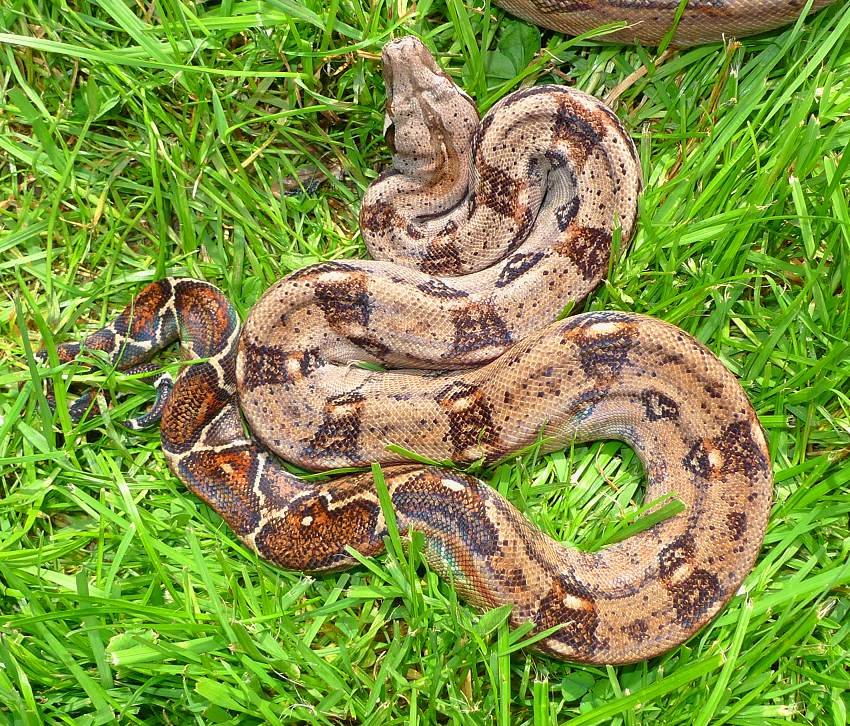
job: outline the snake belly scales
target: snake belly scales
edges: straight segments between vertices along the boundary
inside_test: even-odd
[[[84,347],[108,352],[118,369],[142,370],[157,351],[180,338],[184,357],[203,360],[184,367],[174,383],[160,376],[153,410],[130,424],[137,427],[161,421],[161,441],[169,466],[188,488],[217,511],[240,538],[266,559],[284,568],[312,572],[334,571],[357,564],[345,547],[370,555],[383,551],[386,527],[371,473],[343,475],[328,481],[304,481],[289,472],[276,456],[315,471],[381,463],[400,532],[423,532],[425,557],[468,601],[483,607],[512,604],[511,624],[533,621],[535,632],[559,627],[534,647],[572,661],[615,664],[652,657],[684,641],[712,618],[739,587],[760,549],[772,499],[772,478],[767,447],[757,416],[736,378],[700,342],[668,323],[625,312],[589,312],[553,322],[566,305],[583,301],[607,272],[615,227],[627,242],[635,221],[641,174],[635,147],[613,112],[589,95],[550,84],[521,90],[498,102],[479,122],[474,102],[443,73],[420,41],[409,37],[386,44],[383,54],[393,165],[368,188],[361,209],[361,230],[373,260],[328,261],[295,271],[272,286],[252,309],[242,330],[232,304],[211,284],[191,279],[165,279],[148,285],[113,323],[86,338]],[[544,452],[600,438],[631,444],[645,467],[647,502],[675,494],[685,511],[633,536],[594,553],[559,545],[532,525],[496,491],[460,471],[416,464],[386,449],[392,443],[437,461],[494,462],[541,439]],[[82,349],[74,343],[58,346],[59,361],[71,361]],[[71,414],[80,419],[93,398],[90,392],[73,403]],[[353,365],[355,360],[381,364],[387,371]],[[240,409],[254,435],[245,436]]]

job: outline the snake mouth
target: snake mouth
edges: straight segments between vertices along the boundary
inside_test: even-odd
[[[435,76],[443,76],[442,72],[422,42],[413,36],[406,36],[386,44],[382,52],[383,72],[385,82],[387,102],[387,113],[391,118],[393,99],[409,93],[427,89],[435,84]]]
[[[406,36],[398,39],[391,41],[384,46],[382,53],[383,71],[386,84],[388,89],[394,86],[394,79],[401,81],[422,75],[426,77],[431,75],[444,76],[444,74],[424,44],[414,36]]]
[[[386,43],[382,52],[383,74],[385,82],[386,96],[386,114],[388,119],[385,123],[385,132],[392,122],[394,114],[394,99],[399,98],[417,98],[428,92],[439,94],[447,92],[461,96],[475,109],[477,105],[470,96],[456,86],[452,80],[438,64],[423,42],[414,36],[406,36]]]

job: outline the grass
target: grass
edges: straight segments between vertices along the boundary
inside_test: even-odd
[[[542,33],[491,8],[468,11],[460,1],[250,0],[240,1],[10,0],[0,7],[0,583],[0,721],[11,724],[199,723],[440,724],[843,724],[847,722],[850,633],[850,302],[850,4],[843,1],[794,27],[743,42],[664,54]],[[315,579],[273,569],[240,545],[216,515],[185,491],[165,467],[156,432],[132,434],[113,424],[151,402],[151,388],[100,368],[71,370],[79,381],[100,386],[112,407],[108,415],[77,427],[47,408],[32,350],[81,337],[113,316],[144,283],[166,274],[198,276],[222,286],[244,313],[273,280],[318,259],[364,256],[356,216],[364,188],[390,157],[381,136],[383,91],[377,57],[386,39],[409,32],[421,35],[484,109],[521,83],[566,82],[611,101],[638,143],[647,182],[636,239],[588,306],[645,312],[679,325],[703,340],[742,380],[767,430],[776,474],[776,500],[762,555],[741,592],[712,624],[676,650],[649,662],[619,668],[576,667],[516,648],[528,635],[508,630],[503,609],[483,616],[458,601],[453,589],[398,550],[343,574]],[[532,453],[482,474],[552,536],[589,548],[615,537],[641,505],[641,474],[631,450],[611,442],[541,457]],[[280,184],[304,169],[318,169],[324,183],[316,190],[287,197]]]

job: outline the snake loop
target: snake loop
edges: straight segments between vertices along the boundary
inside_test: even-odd
[[[119,368],[137,366],[178,338],[185,356],[194,360],[162,394],[161,439],[169,466],[188,488],[214,508],[240,538],[280,567],[315,573],[353,566],[348,545],[367,555],[381,552],[386,528],[370,474],[346,475],[319,483],[292,476],[278,457],[312,470],[381,462],[400,530],[424,533],[426,558],[472,602],[484,607],[512,604],[511,623],[532,622],[537,630],[559,627],[535,646],[558,657],[592,663],[623,663],[650,657],[680,643],[709,621],[737,590],[759,551],[771,502],[771,472],[766,443],[753,408],[733,375],[701,344],[671,324],[623,312],[591,312],[552,322],[565,305],[582,301],[607,272],[613,234],[631,237],[642,176],[633,144],[612,111],[585,94],[558,86],[527,88],[503,99],[479,121],[471,100],[443,73],[419,41],[407,37],[386,45],[387,133],[395,151],[393,167],[370,187],[363,202],[360,225],[374,260],[326,262],[296,271],[275,284],[252,309],[242,330],[232,306],[216,287],[196,280],[168,278],[147,286],[114,322],[85,340],[85,346],[109,352]],[[437,460],[493,462],[534,442],[542,432],[547,452],[581,440],[618,439],[634,447],[646,470],[648,501],[673,492],[685,505],[683,513],[601,551],[589,553],[562,546],[544,535],[493,489],[460,472],[411,464],[386,448],[391,442]],[[77,356],[78,344],[61,346],[61,361]],[[356,367],[354,361],[378,363],[390,370]],[[250,424],[251,436],[244,434],[240,411]]]
[[[496,4],[518,17],[540,26],[571,35],[578,35],[612,23],[627,23],[626,27],[602,36],[603,40],[631,43],[637,41],[649,45],[658,45],[671,31],[681,4],[678,0],[495,0]],[[688,0],[672,36],[672,43],[677,46],[688,46],[735,37],[740,38],[780,27],[796,20],[807,3],[802,0]],[[831,4],[836,0],[813,0],[811,13]]]

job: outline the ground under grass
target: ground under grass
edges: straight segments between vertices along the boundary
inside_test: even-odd
[[[187,0],[10,0],[0,7],[0,609],[0,721],[12,724],[199,723],[684,724],[847,723],[850,547],[850,202],[850,5],[844,1],[792,28],[738,44],[719,44],[673,53],[572,41],[512,20],[486,3],[334,0],[191,2]],[[638,144],[647,182],[636,237],[586,307],[644,312],[679,325],[707,344],[740,377],[766,428],[776,473],[776,500],[762,555],[743,589],[710,627],[664,657],[627,667],[583,667],[518,650],[501,611],[482,617],[418,564],[390,554],[342,575],[316,578],[278,571],[260,561],[166,470],[156,432],[132,434],[114,423],[150,405],[151,388],[101,367],[73,369],[77,381],[101,387],[111,413],[77,427],[48,409],[31,351],[78,338],[110,319],[145,282],[167,274],[199,276],[222,287],[244,313],[274,279],[316,260],[364,256],[356,216],[363,190],[390,156],[382,138],[383,89],[377,57],[385,40],[409,32],[420,35],[483,108],[522,84],[562,82],[609,99]],[[601,442],[548,456],[529,455],[481,474],[551,535],[582,547],[596,547],[621,531],[640,506],[641,472],[629,448]],[[315,189],[287,197],[285,180],[305,169],[325,181]]]

